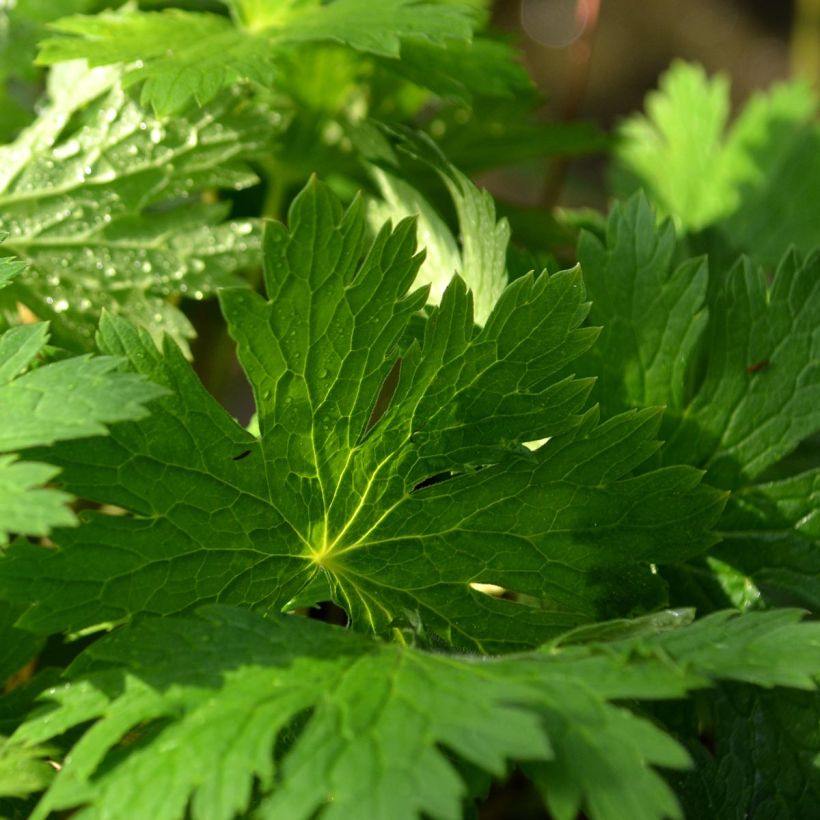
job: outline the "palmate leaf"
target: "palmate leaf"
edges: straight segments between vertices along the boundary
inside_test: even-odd
[[[50,76],[50,104],[16,142],[0,148],[0,229],[9,234],[5,247],[31,265],[1,297],[8,317],[20,301],[40,317],[50,319],[55,338],[67,347],[90,347],[101,308],[107,307],[162,332],[168,332],[182,343],[194,333],[185,316],[168,301],[169,294],[201,297],[219,286],[238,283],[234,272],[258,257],[258,232],[251,221],[222,222],[226,209],[221,205],[206,205],[190,199],[206,188],[242,188],[257,179],[239,159],[261,149],[273,129],[269,115],[228,95],[204,110],[166,122],[145,114],[116,84],[118,73],[110,69],[89,70],[75,62],[54,68]],[[84,110],[83,124],[68,134],[65,130],[70,117]]]
[[[722,613],[688,627],[653,634],[645,629],[621,641],[544,649],[506,659],[451,657],[373,641],[301,618],[264,619],[245,610],[212,605],[193,618],[149,619],[97,643],[72,667],[72,682],[47,693],[52,703],[15,732],[11,748],[24,750],[90,722],[64,761],[56,780],[31,817],[36,820],[55,810],[87,804],[82,816],[181,818],[231,818],[247,809],[255,785],[259,817],[397,819],[460,817],[465,788],[452,763],[452,754],[501,777],[507,760],[526,761],[554,817],[569,820],[582,809],[594,820],[619,820],[627,815],[642,820],[681,816],[674,795],[653,767],[684,768],[690,760],[680,745],[652,723],[609,701],[676,698],[721,679],[766,686],[781,685],[810,689],[818,668],[819,626],[799,623],[794,611],[737,617]]]
[[[144,422],[117,426],[112,438],[51,451],[67,488],[79,495],[132,510],[133,518],[87,513],[85,526],[53,536],[61,550],[15,547],[0,564],[0,591],[14,600],[38,602],[22,619],[35,632],[78,627],[144,612],[170,614],[213,600],[279,609],[312,580],[325,579],[357,628],[382,632],[394,626],[428,630],[458,643],[485,649],[527,646],[566,626],[663,602],[663,592],[649,565],[701,553],[713,540],[707,531],[723,504],[722,494],[699,485],[699,472],[677,466],[631,478],[631,471],[655,451],[659,410],[625,414],[597,426],[595,413],[581,413],[590,382],[555,375],[595,339],[595,329],[579,327],[587,311],[579,270],[521,278],[507,288],[482,330],[473,325],[471,300],[460,279],[454,280],[426,325],[423,342],[399,349],[408,323],[426,299],[425,291],[407,292],[419,269],[411,220],[368,243],[363,203],[357,200],[346,213],[325,187],[312,181],[291,208],[289,229],[275,222],[266,233],[264,276],[270,301],[243,288],[222,291],[222,306],[256,399],[261,438],[252,437],[207,395],[172,343],[160,355],[147,335],[114,318],[103,321],[100,342],[106,352],[127,358],[138,372],[173,391]],[[470,585],[495,583],[538,600],[540,608],[488,597]],[[532,454],[521,443],[548,437],[552,440]]]
[[[786,254],[770,285],[764,275],[742,260],[720,280],[720,268],[709,272],[719,280],[708,285],[701,260],[688,260],[674,269],[671,263],[675,239],[669,226],[655,227],[654,213],[640,197],[612,210],[603,240],[584,234],[578,250],[594,305],[593,320],[604,324],[601,349],[583,361],[585,368],[600,367],[600,396],[605,412],[616,412],[626,404],[667,403],[669,443],[661,456],[669,463],[685,461],[708,470],[708,479],[734,491],[717,528],[723,540],[711,552],[736,574],[741,584],[763,597],[755,605],[796,605],[819,610],[820,533],[817,526],[817,469],[789,476],[791,468],[784,464],[780,480],[761,480],[763,475],[820,427],[820,373],[817,366],[820,346],[820,258],[816,253],[805,259],[794,253]],[[693,588],[709,569],[706,565],[679,568],[688,587],[674,599],[693,603]],[[706,369],[699,381],[687,363],[697,345],[703,345]],[[705,302],[712,291],[709,324],[704,328]],[[698,606],[709,607],[705,597]]]
[[[238,81],[252,81],[270,86],[277,72],[277,54],[300,43],[335,42],[365,53],[397,60],[403,39],[416,38],[440,45],[449,40],[470,41],[475,20],[462,8],[415,0],[338,0],[327,5],[316,0],[289,0],[283,3],[233,3],[235,21],[214,14],[179,11],[115,13],[68,17],[51,26],[59,32],[75,36],[48,39],[41,44],[40,60],[47,64],[83,57],[93,66],[122,62],[132,64],[125,76],[126,84],[142,83],[142,102],[165,114],[183,109],[194,98],[202,105],[213,99],[220,90]]]

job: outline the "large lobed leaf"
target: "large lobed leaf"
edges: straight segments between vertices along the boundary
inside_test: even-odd
[[[660,455],[668,464],[685,461],[708,470],[707,479],[733,491],[717,528],[723,540],[711,553],[724,564],[710,567],[725,584],[729,573],[757,604],[802,606],[816,612],[820,603],[820,531],[817,525],[817,468],[809,469],[796,448],[804,448],[811,468],[817,462],[809,441],[820,428],[820,255],[787,253],[771,279],[745,259],[726,272],[716,263],[707,274],[700,258],[673,267],[674,237],[668,225],[655,226],[654,213],[642,197],[636,197],[612,210],[604,238],[582,235],[578,252],[594,304],[593,319],[604,324],[603,351],[614,355],[588,354],[579,369],[600,367],[600,396],[606,412],[616,412],[626,404],[666,403],[669,442]],[[706,564],[677,568],[675,600],[691,603],[715,580]],[[703,351],[704,367],[698,368],[698,349]],[[699,605],[708,609],[711,593]]]
[[[201,298],[219,286],[238,283],[234,272],[257,259],[259,235],[252,221],[222,222],[226,212],[222,205],[206,205],[192,198],[207,188],[243,188],[257,179],[241,159],[263,147],[273,126],[267,113],[228,95],[206,109],[165,121],[146,114],[117,86],[118,71],[110,69],[89,70],[74,62],[53,69],[50,76],[50,103],[14,143],[0,148],[0,230],[8,233],[6,247],[31,266],[2,296],[7,318],[21,301],[39,317],[51,320],[55,337],[68,347],[90,347],[101,308],[107,307],[184,342],[194,333],[185,316],[169,302],[169,296],[189,295]],[[81,125],[67,131],[67,123],[83,111]]]
[[[531,645],[566,626],[663,602],[663,588],[650,565],[702,553],[713,541],[708,532],[723,503],[722,494],[700,485],[700,472],[675,466],[635,477],[631,472],[657,449],[658,410],[627,413],[600,424],[583,407],[590,382],[556,375],[595,340],[596,330],[579,327],[587,312],[579,270],[522,278],[507,287],[482,329],[474,325],[470,295],[456,278],[427,322],[422,340],[403,347],[407,326],[427,297],[424,291],[407,292],[419,269],[412,221],[382,230],[371,244],[360,200],[346,212],[325,187],[313,181],[291,208],[289,228],[271,224],[265,239],[265,283],[269,299],[241,289],[222,291],[221,302],[256,400],[261,437],[250,436],[207,395],[172,343],[160,354],[145,334],[112,317],[102,324],[101,343],[106,352],[127,358],[137,371],[171,390],[145,422],[119,425],[111,438],[55,452],[67,488],[84,497],[132,510],[133,517],[86,513],[84,527],[54,536],[61,549],[47,552],[20,545],[0,563],[0,590],[13,600],[38,602],[22,619],[34,631],[77,628],[142,612],[169,614],[212,600],[279,610],[309,584],[301,602],[331,597],[346,609],[356,627],[382,633],[393,626],[437,633],[452,642],[487,650]],[[487,596],[471,587],[477,583],[495,583],[535,601],[535,607]],[[533,453],[522,443],[551,438]]]
[[[724,612],[686,627],[686,618],[655,619],[621,640],[552,646],[503,660],[445,656],[377,642],[300,618],[264,619],[248,611],[219,606],[204,608],[196,618],[150,619],[95,644],[71,669],[72,682],[48,691],[49,705],[15,732],[11,748],[20,754],[73,728],[86,727],[32,818],[45,818],[51,811],[88,804],[81,816],[180,818],[231,818],[247,810],[253,799],[258,817],[319,818],[459,818],[466,790],[453,757],[502,777],[508,760],[526,761],[554,817],[570,820],[582,809],[594,820],[681,818],[675,797],[654,767],[685,768],[690,760],[681,746],[652,723],[611,701],[676,698],[721,679],[765,686],[780,685],[811,689],[820,650],[817,624],[799,624],[797,611],[736,616]]]

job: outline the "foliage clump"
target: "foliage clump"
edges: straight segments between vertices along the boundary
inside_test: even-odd
[[[820,238],[808,204],[816,197],[817,101],[797,82],[755,98],[729,126],[726,82],[677,63],[614,143],[612,185],[621,198],[607,216],[506,212],[462,172],[539,157],[601,150],[610,140],[588,126],[539,123],[532,115],[536,97],[510,46],[486,30],[486,3],[464,0],[302,1],[235,0],[198,9],[96,11],[96,3],[20,3],[0,13],[17,59],[0,61],[2,88],[36,87],[35,45],[47,70],[45,99],[34,111],[0,93],[4,146],[0,146],[0,676],[0,806],[5,816],[43,818],[67,809],[88,817],[456,818],[473,815],[492,785],[519,769],[556,820],[683,817],[809,817],[820,799],[820,718],[819,543],[817,440],[820,421]],[[235,359],[250,389],[252,409],[236,403]]]

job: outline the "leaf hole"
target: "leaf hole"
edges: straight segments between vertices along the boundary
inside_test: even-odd
[[[347,627],[349,623],[348,615],[346,611],[332,601],[323,601],[316,604],[309,609],[307,614],[308,618],[339,626]]]
[[[413,488],[413,492],[416,492],[431,486],[451,480],[464,474],[465,473],[446,471],[431,476],[416,484]]]
[[[363,439],[385,414],[388,409],[397,389],[399,383],[401,368],[401,358],[397,358],[382,384],[374,405],[360,440]]]

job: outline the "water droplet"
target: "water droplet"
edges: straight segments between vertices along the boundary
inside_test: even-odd
[[[148,274],[152,272],[152,264],[148,261],[144,261],[140,266],[140,270],[144,273]]]
[[[60,299],[54,303],[53,306],[54,311],[59,313],[64,312],[69,308],[69,304],[67,300],[63,299]]]
[[[194,299],[198,300],[202,300],[204,298],[204,294],[202,290],[197,290],[192,293]]]
[[[163,129],[158,126],[154,126],[149,133],[149,137],[152,143],[157,144],[161,141],[164,135]]]

